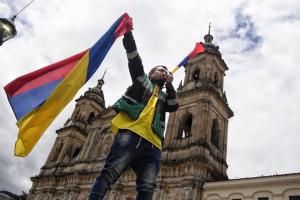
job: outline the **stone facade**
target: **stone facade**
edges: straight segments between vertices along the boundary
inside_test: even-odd
[[[204,184],[203,189],[203,200],[219,200],[223,199],[230,200],[300,200],[300,176],[299,172],[294,174],[290,174],[269,176],[264,176],[248,178],[238,179],[233,179],[228,181],[210,182]]]
[[[234,115],[227,103],[226,96],[223,87],[225,72],[228,68],[222,58],[217,46],[212,43],[213,36],[207,34],[204,38],[205,52],[198,55],[185,66],[185,78],[177,90],[180,105],[178,111],[170,114],[169,116],[162,155],[162,164],[157,180],[157,185],[153,199],[160,200],[179,200],[183,199],[190,200],[202,199],[203,191],[203,184],[208,181],[223,181],[228,180],[226,171],[228,166],[226,162],[227,150],[228,119]],[[51,199],[56,200],[76,200],[86,199],[93,183],[103,166],[113,140],[114,136],[111,132],[111,120],[115,115],[113,109],[105,106],[104,96],[101,88],[104,83],[103,78],[99,80],[97,86],[86,91],[83,96],[76,100],[77,103],[73,113],[61,129],[57,130],[57,137],[45,164],[38,175],[31,178],[33,184],[28,197],[29,200]],[[130,200],[135,198],[135,174],[129,169],[111,188],[106,196],[107,200],[117,199],[124,200]]]

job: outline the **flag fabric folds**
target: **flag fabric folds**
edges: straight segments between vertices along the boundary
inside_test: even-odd
[[[99,67],[111,47],[116,39],[132,29],[132,19],[126,12],[118,19],[115,22],[99,40],[90,48],[80,53],[56,63],[50,65],[15,79],[4,87],[7,97],[17,119],[17,125],[19,129],[18,138],[15,145],[15,155],[22,157],[27,156],[45,131],[56,117],[62,110],[73,98],[77,92],[92,76]]]
[[[180,67],[185,65],[187,62],[198,54],[204,52],[205,48],[203,44],[200,42],[201,43],[196,43],[195,47],[181,62],[175,67],[170,71],[173,73],[175,73]]]

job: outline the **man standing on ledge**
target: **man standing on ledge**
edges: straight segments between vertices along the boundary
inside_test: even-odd
[[[165,112],[175,112],[178,108],[178,101],[177,96],[172,84],[173,77],[166,67],[161,65],[154,67],[150,70],[149,75],[145,74],[141,59],[137,51],[135,41],[131,31],[124,34],[123,43],[127,53],[129,69],[132,80],[132,84],[125,93],[113,106],[116,112],[118,113],[112,121],[112,130],[116,135],[105,164],[100,174],[97,178],[93,186],[89,196],[89,200],[99,200],[103,199],[110,185],[116,182],[123,172],[130,166],[137,175],[136,183],[137,195],[136,200],[151,200],[156,184],[156,178],[160,167],[162,144],[164,136],[165,124]],[[166,88],[166,92],[162,91],[164,85]]]

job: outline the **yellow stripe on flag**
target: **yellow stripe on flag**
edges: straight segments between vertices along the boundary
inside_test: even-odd
[[[80,60],[72,70],[62,81],[48,98],[42,105],[41,107],[33,111],[20,120],[17,124],[19,128],[19,133],[18,138],[16,142],[15,149],[15,155],[22,157],[27,156],[45,131],[56,117],[62,110],[73,98],[77,92],[84,84],[86,80],[88,64],[89,60],[89,52],[87,52]]]
[[[179,66],[177,66],[172,69],[171,70],[171,71],[173,75],[179,68]]]

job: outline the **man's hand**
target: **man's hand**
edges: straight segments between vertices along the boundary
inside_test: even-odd
[[[169,71],[166,79],[166,83],[172,83],[173,79],[173,74]]]
[[[133,23],[131,19],[130,22],[129,20],[126,24],[126,28],[130,31],[133,30]]]

